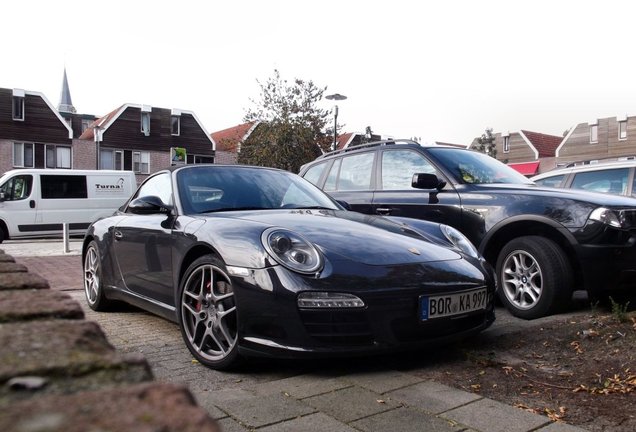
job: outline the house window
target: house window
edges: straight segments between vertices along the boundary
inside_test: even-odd
[[[86,129],[88,129],[90,125],[93,122],[89,119],[82,119],[81,126],[82,130],[82,134]]]
[[[623,140],[627,139],[627,121],[625,120],[623,121],[619,121],[619,131],[618,136],[619,140]]]
[[[590,125],[590,143],[597,143],[598,141],[598,125],[596,124],[592,125]]]
[[[100,149],[100,164],[99,169],[118,170],[123,170],[123,151],[119,150],[105,149]]]
[[[25,117],[25,98],[18,96],[13,96],[12,111],[13,120],[18,121],[24,121]]]
[[[45,149],[46,157],[46,168],[56,168],[71,169],[71,148],[67,147],[50,145],[46,145],[46,151]]]
[[[504,153],[508,153],[510,150],[510,144],[509,140],[511,138],[508,136],[504,136],[503,139],[503,151]]]
[[[175,136],[179,136],[180,134],[180,116],[172,115],[171,118],[171,135]]]
[[[13,150],[13,167],[33,167],[34,162],[33,145],[32,143],[14,143]]]
[[[212,156],[192,155],[188,154],[187,157],[187,163],[190,164],[209,164],[214,163],[214,157]]]
[[[133,152],[133,172],[140,174],[149,174],[149,162],[150,156],[149,152]]]
[[[149,136],[150,134],[150,113],[148,112],[141,112],[141,131],[145,136]]]

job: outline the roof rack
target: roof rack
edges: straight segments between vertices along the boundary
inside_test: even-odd
[[[353,146],[329,152],[322,155],[316,159],[320,159],[325,157],[339,154],[364,148],[388,145],[409,145],[407,144],[416,145],[420,145],[419,143],[413,140],[409,139],[389,139],[385,140],[381,140]]]

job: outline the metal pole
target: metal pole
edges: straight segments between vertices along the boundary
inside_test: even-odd
[[[333,147],[332,149],[334,152],[337,148],[337,123],[338,111],[338,107],[339,106],[335,105],[334,118],[334,134]]]
[[[69,224],[65,222],[64,224],[63,222],[63,241],[64,253],[70,253],[69,236]]]

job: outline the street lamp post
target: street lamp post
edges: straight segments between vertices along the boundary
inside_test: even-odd
[[[337,125],[338,109],[338,105],[336,104],[334,108],[334,138],[333,140],[332,151],[337,149]],[[346,96],[336,93],[335,94],[329,95],[328,94],[325,99],[338,101],[342,100],[346,100],[347,98]]]

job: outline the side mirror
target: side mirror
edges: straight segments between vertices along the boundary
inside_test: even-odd
[[[345,201],[340,200],[336,200],[337,203],[345,209],[345,210],[350,211],[351,209],[350,205]]]
[[[157,213],[168,212],[172,210],[172,206],[164,203],[158,196],[144,196],[133,200],[129,203],[127,208],[129,212],[136,214],[153,214]]]
[[[439,190],[443,189],[446,184],[446,182],[438,178],[435,174],[425,173],[415,173],[412,178],[412,187],[419,189],[435,189]]]

